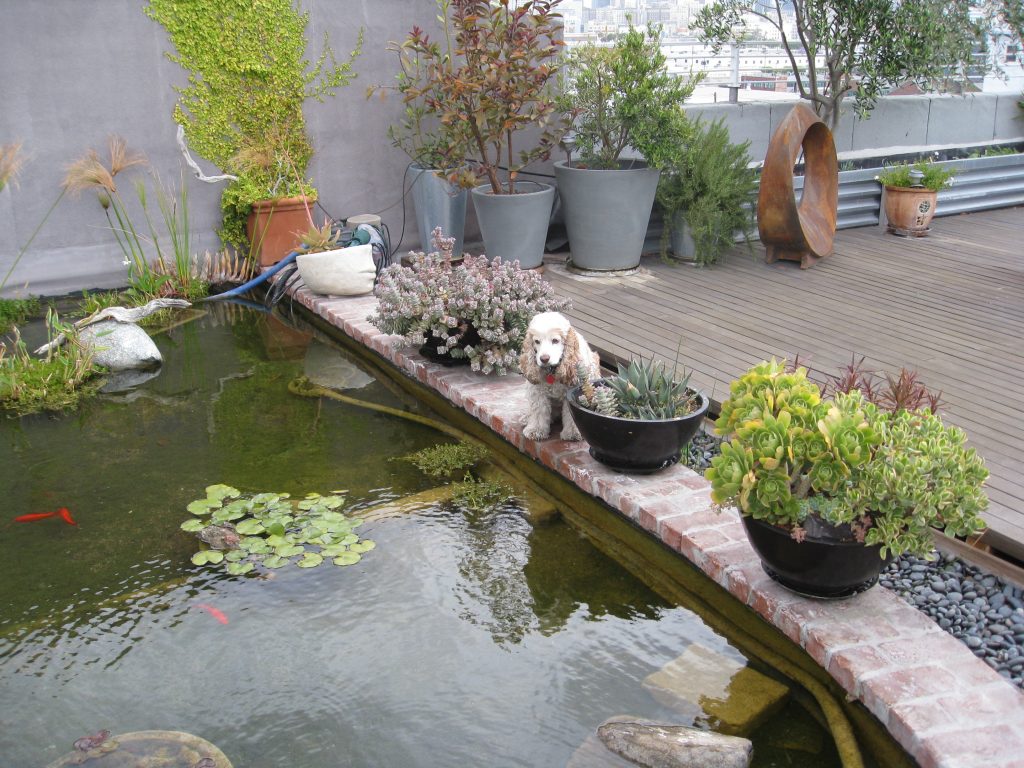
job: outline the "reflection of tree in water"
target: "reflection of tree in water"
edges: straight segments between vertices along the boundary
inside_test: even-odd
[[[517,644],[533,630],[547,636],[559,632],[581,606],[586,606],[585,619],[596,620],[608,615],[626,619],[657,618],[661,609],[671,606],[615,562],[600,552],[580,534],[561,520],[545,525],[531,526],[514,502],[482,512],[465,511],[465,533],[468,538],[461,550],[459,564],[462,618],[488,630],[497,644]]]

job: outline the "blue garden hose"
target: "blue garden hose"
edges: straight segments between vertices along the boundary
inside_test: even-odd
[[[295,261],[300,252],[292,251],[291,253],[275,265],[255,278],[244,284],[215,296],[209,296],[200,301],[213,301],[235,297],[247,292],[271,278],[287,266]]]

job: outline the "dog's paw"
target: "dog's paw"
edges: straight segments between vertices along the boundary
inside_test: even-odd
[[[523,431],[524,437],[531,440],[538,441],[546,439],[549,435],[549,430],[533,425],[527,425]]]
[[[565,441],[577,442],[582,440],[582,436],[578,429],[574,425],[570,428],[563,428],[560,435],[561,439]]]

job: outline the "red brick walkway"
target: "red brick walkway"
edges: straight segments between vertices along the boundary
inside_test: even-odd
[[[624,476],[592,460],[584,443],[526,440],[522,434],[526,396],[524,380],[517,374],[494,378],[429,363],[409,348],[395,348],[396,337],[382,334],[365,319],[375,308],[375,298],[326,299],[301,288],[294,294],[301,303],[357,341],[368,346],[405,373],[430,386],[495,431],[499,436],[613,507],[686,558],[809,653],[855,699],[860,700],[923,767],[973,768],[1024,767],[1024,695],[919,611],[880,586],[849,600],[824,602],[802,598],[781,588],[763,573],[736,514],[719,514],[710,510],[709,485],[700,475],[680,465],[653,476]]]

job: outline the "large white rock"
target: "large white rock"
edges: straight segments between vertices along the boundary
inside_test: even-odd
[[[608,722],[598,727],[598,735],[606,747],[613,752],[646,768],[748,768],[752,759],[754,745],[745,738],[729,736],[680,725],[665,725],[644,721],[628,722]]]
[[[95,363],[113,371],[153,368],[163,363],[161,353],[148,334],[138,325],[107,319],[81,327],[78,332],[80,341],[89,349],[93,351]]]

